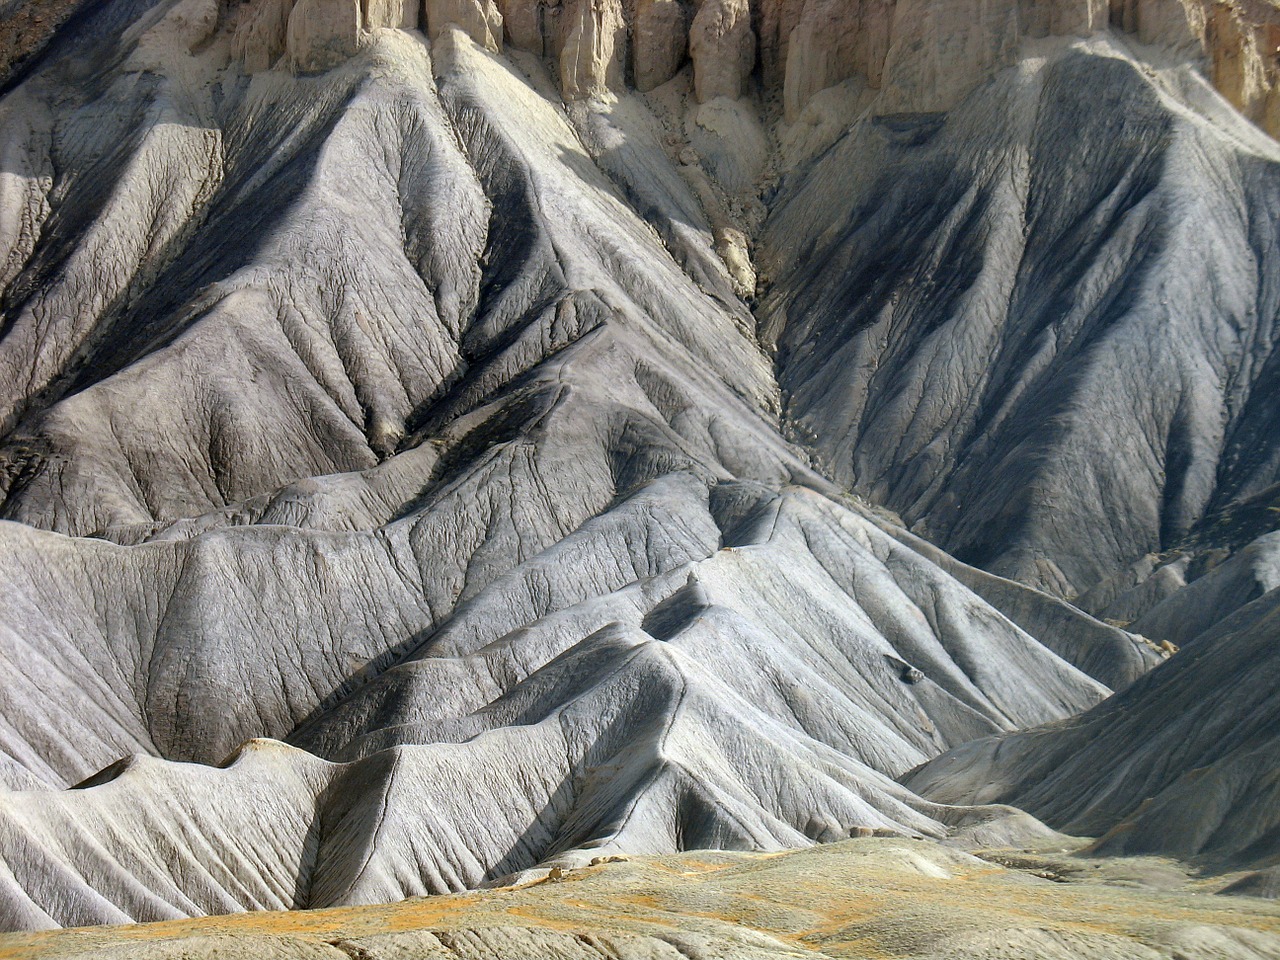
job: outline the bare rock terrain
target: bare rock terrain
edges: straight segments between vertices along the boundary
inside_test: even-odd
[[[1102,851],[1185,856],[1264,895],[1276,866],[1275,526],[1280,148],[1272,138],[1275,38],[1270,4],[765,0],[426,0],[113,0],[80,8],[0,4],[7,24],[53,18],[5,55],[0,114],[0,833],[0,926],[21,930],[391,902],[579,868],[596,858],[708,849],[776,852],[878,833],[991,848],[1059,842],[1055,829],[1102,838]],[[1270,912],[1251,906],[1241,923],[1073,934],[1061,925],[1014,935],[1023,956],[1274,956]],[[507,921],[347,949],[327,940],[188,945],[282,956],[574,954],[585,941]],[[981,925],[894,942],[897,956],[992,956],[1005,932]],[[755,934],[707,933],[707,955],[794,956],[794,930],[761,920]],[[989,868],[930,844],[917,872],[936,881]],[[685,948],[639,927],[603,956],[664,956]],[[875,933],[844,917],[844,934],[805,945],[837,957]]]

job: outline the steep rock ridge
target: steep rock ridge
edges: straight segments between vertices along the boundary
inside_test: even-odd
[[[1194,75],[1175,69],[1163,77],[1135,63],[1110,39],[1071,44],[1056,41],[943,116],[865,118],[814,167],[785,185],[757,249],[759,266],[773,280],[760,309],[766,338],[777,343],[780,377],[794,415],[835,477],[898,511],[906,522],[968,563],[1069,596],[1085,591],[1143,556],[1178,546],[1212,511],[1275,485],[1271,445],[1257,441],[1277,431],[1269,396],[1280,306],[1273,277],[1280,267],[1269,225],[1280,201],[1276,145],[1225,108]],[[1093,90],[1103,90],[1109,106],[1100,109]],[[839,190],[849,201],[829,203]]]
[[[94,923],[242,909],[375,902],[471,886],[577,848],[657,852],[684,847],[775,849],[845,836],[860,827],[940,835],[968,813],[922,805],[875,768],[899,769],[938,740],[964,740],[1005,714],[1024,722],[1064,698],[1072,704],[1096,695],[1098,689],[1014,630],[987,625],[983,633],[1018,669],[993,671],[982,693],[950,662],[970,662],[979,651],[941,647],[920,629],[894,640],[925,672],[912,684],[901,678],[908,666],[858,620],[857,608],[820,586],[814,559],[782,578],[777,571],[805,562],[789,541],[824,535],[824,505],[812,516],[800,496],[758,551],[749,543],[633,589],[623,602],[602,597],[494,643],[472,636],[475,628],[493,631],[483,594],[468,605],[471,616],[413,660],[297,735],[324,754],[361,757],[351,768],[334,770],[308,754],[276,748],[222,771],[138,760],[115,780],[62,794],[16,793],[4,797],[0,842],[12,879],[3,890],[6,926]],[[949,587],[901,547],[887,559],[886,606],[898,590],[920,597]],[[971,647],[985,614],[961,593],[931,598],[933,616],[949,624],[944,643]],[[845,626],[822,633],[823,615],[803,625],[773,603],[789,603],[795,586],[813,583],[807,603],[829,616],[844,607]],[[179,811],[192,844],[160,857]],[[838,577],[848,544],[835,541],[816,551]],[[868,551],[843,576],[870,577],[879,564]],[[638,624],[591,624],[633,605]],[[121,803],[144,813],[123,831],[114,817]],[[76,850],[98,850],[65,875],[58,868]],[[246,816],[267,834],[246,845]],[[457,640],[484,644],[459,662]],[[829,664],[849,663],[832,677]]]
[[[756,55],[756,39],[751,27],[751,10],[746,0],[711,0],[702,6],[693,22],[689,49],[694,65],[695,89],[698,100],[704,103],[717,98],[739,99],[746,94]]]
[[[1166,664],[1095,709],[1065,723],[965,745],[911,773],[904,782],[925,795],[944,802],[1011,802],[1064,830],[1101,838],[1096,851],[1130,855],[1156,851],[1186,858],[1197,857],[1210,866],[1274,868],[1280,861],[1280,804],[1274,766],[1280,731],[1280,703],[1276,683],[1280,654],[1274,641],[1280,612],[1280,592],[1273,589],[1213,627]]]
[[[1265,128],[1273,58],[1266,50],[1275,12],[1271,4],[1140,3],[1103,5],[1095,2],[987,4],[873,3],[767,3],[752,11],[745,3],[712,3],[688,11],[677,4],[594,5],[585,1],[562,7],[504,8],[512,23],[539,23],[536,39],[517,26],[521,47],[560,59],[560,89],[569,99],[624,92],[628,79],[649,90],[675,75],[686,56],[692,56],[693,92],[705,107],[720,99],[742,99],[753,89],[757,60],[767,90],[780,89],[786,118],[797,121],[814,95],[847,81],[865,90],[858,104],[880,114],[948,110],[1002,66],[1015,60],[1027,40],[1053,36],[1085,36],[1107,28],[1164,51],[1159,56],[1203,61],[1205,73],[1235,105]],[[1020,559],[995,558],[967,533],[951,539],[953,501],[962,491],[943,491],[941,509],[916,499],[918,491],[892,477],[862,483],[860,487],[905,513],[925,531],[982,565],[1071,596],[1091,588],[1146,552],[1167,550],[1209,511],[1224,504],[1243,483],[1247,496],[1266,476],[1235,469],[1204,497],[1205,461],[1251,445],[1243,438],[1259,428],[1245,415],[1234,438],[1219,455],[1206,448],[1188,456],[1201,459],[1190,487],[1178,477],[1153,484],[1170,494],[1154,504],[1145,493],[1137,530],[1125,529],[1085,569],[1063,569],[1078,565],[1056,531],[1040,532],[1041,518],[1020,516],[1033,541]],[[746,298],[755,291],[758,265],[752,261],[756,218],[723,212],[757,191],[762,172],[758,166],[752,178],[730,177],[736,187],[718,198],[715,188],[696,187],[715,227],[715,249],[731,274],[735,291]],[[718,108],[692,114],[690,143],[705,152],[700,131],[712,129],[723,149],[740,151],[751,125]],[[1105,522],[1136,526],[1117,509],[1104,507]],[[469,31],[493,48],[492,27]],[[1202,409],[1191,418],[1205,424],[1211,415]],[[573,40],[571,56],[563,54],[567,36]],[[784,250],[794,249],[794,238],[785,236]],[[1108,470],[1099,482],[1110,483],[1114,473]],[[1179,472],[1184,455],[1173,453]],[[1237,361],[1228,360],[1229,381]]]
[[[699,482],[670,478],[475,595],[409,658],[313,713],[291,739],[322,756],[361,762],[335,781],[309,754],[284,753],[246,783],[232,773],[138,761],[120,781],[66,794],[52,807],[45,792],[12,793],[3,798],[6,925],[80,924],[241,909],[372,902],[465,887],[581,846],[653,852],[687,846],[775,848],[840,837],[861,826],[940,835],[967,813],[921,805],[885,776],[973,735],[1074,711],[1105,693],[923,559],[817,493],[796,490],[779,499],[732,486],[714,491],[713,515],[698,515]],[[273,651],[259,628],[236,650],[236,625],[223,623],[221,639],[159,635],[150,650],[149,707],[134,724],[150,723],[171,756],[235,741],[232,691],[247,683],[259,726],[274,713],[286,730],[309,705],[306,684],[329,685],[322,657],[347,653],[286,630]],[[36,726],[86,750],[92,745],[63,726],[83,711],[57,713],[52,702]],[[244,860],[244,814],[261,824],[269,809],[271,835],[251,848],[261,867]],[[617,558],[618,530],[637,540],[636,514],[650,524],[646,553]],[[86,669],[116,675],[135,658],[108,669],[109,643],[100,651],[77,639]],[[370,564],[364,589],[378,596],[383,631],[394,599]],[[193,845],[158,859],[178,811]],[[111,826],[122,803],[147,813],[125,832]],[[69,875],[58,869],[75,848],[101,851]],[[170,730],[156,725],[172,700],[192,710]],[[254,571],[264,614],[282,601],[263,591],[271,568]],[[200,597],[191,597],[178,623],[207,622]],[[190,665],[178,691],[165,682],[175,655]],[[304,669],[275,676],[271,667],[298,652]],[[284,577],[301,568],[275,548],[272,564]],[[225,597],[227,572],[200,571]],[[208,872],[206,845],[217,853],[227,873]],[[707,552],[707,559],[670,567],[671,559]],[[335,586],[349,579],[323,554]],[[288,698],[273,704],[271,687],[284,681]],[[398,600],[402,618],[415,607],[411,592]],[[361,616],[358,595],[335,601]],[[188,746],[171,742],[176,731],[198,738]],[[333,588],[307,587],[299,596],[332,594]],[[299,625],[324,615],[297,609]],[[97,564],[94,580],[111,577],[111,566]],[[221,734],[208,717],[221,710]]]
[[[968,32],[913,62],[890,28],[853,45],[893,102],[952,113],[866,118],[782,187],[772,216],[756,196],[772,144],[750,96],[757,57],[791,75],[749,4],[708,0],[696,11],[648,10],[652,29],[692,31],[693,74],[646,98],[628,93],[639,8],[587,0],[544,8],[433,0],[416,12],[408,4],[262,0],[233,7],[174,0],[129,18],[116,3],[91,12],[4,102],[3,485],[0,657],[9,667],[0,740],[0,901],[6,925],[32,926],[378,900],[475,885],[584,848],[662,851],[701,846],[779,849],[875,829],[940,837],[976,822],[992,843],[1042,829],[1007,810],[952,808],[922,800],[891,778],[971,739],[1070,717],[1135,681],[1159,656],[1150,645],[1028,587],[964,566],[843,494],[782,436],[783,393],[839,481],[867,485],[830,454],[869,435],[847,402],[849,353],[816,358],[828,336],[862,351],[863,317],[840,301],[865,254],[859,223],[878,244],[876,310],[912,309],[887,341],[910,345],[941,314],[909,256],[935,255],[956,284],[1025,243],[1026,299],[1059,296],[1043,280],[1057,250],[1078,247],[1106,276],[1143,242],[1163,244],[1102,298],[1160,303],[1160,281],[1186,283],[1187,384],[1222,357],[1248,358],[1217,377],[1244,430],[1273,435],[1262,388],[1271,350],[1274,146],[1182,67],[1160,76],[1112,41],[1049,41],[977,93],[955,84],[1018,59],[1017,43],[1097,12],[1084,5],[1060,22],[1037,5],[996,6]],[[1062,589],[1150,549],[1149,522],[1084,556],[1085,497],[1023,575]],[[1186,396],[1123,397],[1135,444],[1212,445],[1215,406],[1186,386]],[[772,282],[765,333],[783,347],[777,368],[758,342],[746,237],[716,206],[732,193],[741,223],[763,223]],[[1175,530],[1198,509],[1209,457],[1191,458],[1191,481],[1135,497],[1160,500]],[[829,34],[800,7],[790,54],[836,77],[811,47]],[[702,77],[725,85],[676,136],[669,122]],[[1235,491],[1262,484],[1275,451],[1263,444],[1228,477]],[[1043,372],[1020,363],[1042,329],[1013,324],[1010,380]],[[1210,287],[1248,343],[1233,347],[1202,295]],[[1222,245],[1208,267],[1190,258],[1190,230]],[[949,478],[946,455],[915,451],[920,476]],[[1168,208],[1134,223],[1118,215],[1163,192]],[[920,439],[891,416],[875,443]],[[914,360],[902,376],[960,393]],[[1062,235],[1095,231],[1122,236],[1114,250]],[[886,219],[920,234],[885,244]],[[200,768],[263,736],[225,769]],[[1071,148],[1068,179],[1047,159]],[[967,488],[1002,494],[977,470]],[[1167,371],[1143,355],[1127,369]],[[1141,461],[1153,479],[1179,472]],[[910,397],[895,381],[879,397]]]

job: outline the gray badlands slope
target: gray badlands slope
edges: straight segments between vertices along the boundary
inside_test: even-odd
[[[786,192],[764,234],[764,261],[776,284],[764,301],[765,329],[779,347],[780,385],[835,478],[866,490],[960,559],[1068,596],[1081,592],[1142,555],[1177,546],[1209,511],[1270,487],[1277,481],[1274,335],[1280,293],[1275,218],[1279,203],[1272,145],[1222,110],[1199,81],[1184,77],[1182,94],[1217,122],[1213,127],[1192,118],[1139,64],[1078,50],[1044,60],[1028,59],[951,114],[882,117],[859,126],[823,156],[800,189]],[[852,181],[841,205],[828,197]]]
[[[27,928],[370,902],[475,886],[578,851],[793,847],[871,829],[1000,844],[1044,829],[1013,811],[926,801],[893,780],[952,747],[1081,714],[1161,661],[1154,645],[1035,589],[959,562],[841,491],[842,482],[889,504],[961,557],[1062,593],[1140,589],[1143,555],[1177,546],[1208,513],[1257,497],[1278,480],[1274,400],[1279,150],[1195,72],[1211,38],[1190,6],[1148,4],[1137,35],[1110,33],[1100,4],[978,4],[863,5],[704,3],[691,19],[679,4],[526,6],[384,2],[115,2],[85,6],[45,49],[38,37],[0,105],[0,492],[0,777],[0,925]],[[1275,684],[1257,678],[1255,701],[1227,694],[1266,628],[1234,628],[1210,645],[1225,673],[1203,673],[1221,724],[1275,709]],[[1270,73],[1258,66],[1242,106],[1263,121]],[[1090,823],[1104,828],[1131,809],[1118,802]],[[1162,666],[1129,697],[1173,681]],[[1187,763],[1227,758],[1210,742]],[[1245,30],[1235,59],[1262,48]],[[1265,782],[1240,789],[1266,803]]]
[[[964,745],[910,774],[905,783],[928,797],[947,802],[1014,803],[1059,828],[1082,835],[1103,835],[1095,849],[1102,853],[1137,854],[1157,851],[1204,862],[1218,869],[1252,865],[1266,867],[1243,887],[1275,897],[1280,876],[1280,785],[1274,761],[1280,748],[1280,710],[1275,693],[1280,677],[1280,652],[1275,641],[1280,625],[1280,590],[1272,590],[1193,640],[1167,664],[1080,717],[1006,737],[996,736]]]

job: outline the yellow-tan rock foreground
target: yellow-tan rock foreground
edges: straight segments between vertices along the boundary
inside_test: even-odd
[[[319,958],[373,960],[563,958],[759,958],[997,958],[1156,960],[1160,958],[1275,957],[1280,949],[1280,906],[1269,900],[1214,895],[1228,880],[1197,881],[1173,861],[1151,858],[1101,859],[1060,851],[984,853],[985,860],[926,841],[867,837],[775,856],[707,851],[665,857],[608,859],[577,870],[530,871],[512,886],[460,895],[412,899],[393,905],[247,915],[0,937],[0,958],[220,958],[224,960]]]

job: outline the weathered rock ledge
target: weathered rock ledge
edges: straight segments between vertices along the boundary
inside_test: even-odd
[[[879,94],[878,108],[882,113],[944,111],[1015,56],[1022,41],[1050,36],[1084,36],[1107,29],[1203,62],[1206,74],[1236,107],[1271,133],[1280,128],[1280,103],[1275,94],[1280,45],[1280,10],[1269,0],[766,0],[422,0],[250,0],[229,11],[241,55],[250,69],[259,70],[284,62],[300,70],[325,70],[354,52],[371,32],[383,28],[422,29],[433,37],[453,25],[492,51],[507,45],[558,61],[563,95],[579,100],[631,85],[644,92],[662,85],[691,63],[698,101],[747,96],[759,83],[765,94],[780,93],[788,118],[796,119],[816,93],[853,78]],[[214,0],[189,0],[180,7],[214,7]]]
[[[1236,108],[1272,135],[1280,128],[1280,8],[1271,0],[739,0],[247,0],[231,4],[210,0],[183,0],[164,19],[163,35],[197,45],[221,25],[234,31],[237,51],[251,72],[284,65],[303,72],[327,70],[351,56],[379,29],[421,29],[433,38],[455,26],[492,51],[507,45],[557,61],[565,98],[584,99],[626,87],[652,91],[691,65],[698,101],[745,97],[759,85],[765,94],[781,94],[788,120],[796,119],[815,94],[853,78],[878,93],[881,113],[944,111],[1014,57],[1023,40],[1053,36],[1084,36],[1107,29],[1200,62],[1210,80]],[[80,4],[64,0],[39,0],[0,7],[0,82],[38,52]]]

